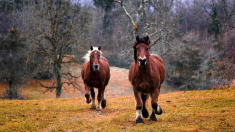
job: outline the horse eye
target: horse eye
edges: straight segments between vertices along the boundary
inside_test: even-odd
[[[90,56],[93,57],[93,55]]]
[[[146,48],[147,51],[149,48]]]
[[[139,48],[136,48],[137,51]]]

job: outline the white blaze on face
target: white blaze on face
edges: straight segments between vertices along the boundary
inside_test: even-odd
[[[88,61],[90,60],[90,55],[93,51],[98,52],[101,54],[102,54],[102,51],[97,48],[99,47],[93,47],[93,48],[92,52],[90,49],[85,56],[83,56],[84,59]]]

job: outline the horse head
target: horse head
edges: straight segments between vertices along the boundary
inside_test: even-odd
[[[149,57],[150,56],[149,51],[149,47],[150,41],[148,36],[144,37],[142,37],[140,38],[137,34],[136,41],[133,46],[134,50],[134,57],[136,64],[138,59],[139,66],[145,66],[147,64],[147,60]]]
[[[90,63],[93,71],[99,71],[100,58],[101,52],[101,46],[97,47],[95,47],[91,46],[90,49]]]

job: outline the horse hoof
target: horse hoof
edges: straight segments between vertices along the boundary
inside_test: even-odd
[[[152,114],[149,120],[150,121],[157,121],[157,119],[155,115],[153,117]]]
[[[105,108],[106,106],[106,100],[102,100],[101,105],[102,108]]]
[[[142,118],[137,118],[136,120],[136,124],[142,123],[145,124]]]
[[[152,116],[151,116],[149,120],[150,121],[157,121],[157,118]]]
[[[90,97],[89,99],[85,101],[89,104],[91,102],[91,98]]]
[[[90,109],[96,109],[96,106],[95,105],[91,105]]]
[[[148,118],[149,114],[147,109],[144,107],[142,110],[142,115],[144,118]]]
[[[155,115],[155,112],[153,111],[150,117],[149,121],[157,121],[157,119]]]
[[[158,106],[156,112],[157,115],[161,115],[162,114],[162,110],[160,106]]]
[[[89,104],[91,101],[90,95],[89,94],[85,94],[85,98],[87,103]]]
[[[96,109],[97,112],[101,112],[101,109],[99,108]]]

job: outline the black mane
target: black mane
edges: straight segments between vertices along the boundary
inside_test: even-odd
[[[141,37],[137,36],[136,38],[136,42],[133,44],[134,54],[134,58],[136,63],[137,61],[137,54],[136,56],[137,52],[136,46],[141,43],[143,43],[149,46],[150,42],[149,37],[148,36],[144,37]]]

